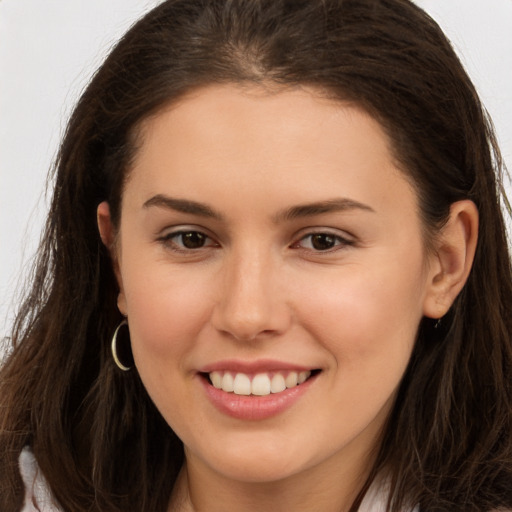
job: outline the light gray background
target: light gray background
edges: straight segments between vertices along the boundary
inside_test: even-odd
[[[16,306],[16,300],[21,274],[25,276],[37,245],[47,203],[44,194],[44,183],[71,108],[83,88],[112,45],[141,14],[157,4],[159,0],[0,0],[0,338],[6,335]],[[417,0],[440,24],[454,44],[494,120],[506,162],[512,165],[512,0]]]

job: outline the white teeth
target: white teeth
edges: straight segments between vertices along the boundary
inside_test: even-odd
[[[211,373],[210,374],[210,379],[212,383],[212,384],[215,388],[220,389],[222,388],[222,374],[219,372],[215,371]]]
[[[230,372],[214,371],[209,374],[210,379],[213,386],[226,392],[233,392],[238,395],[246,395],[266,396],[272,393],[279,393],[287,389],[295,387],[300,384],[304,383],[311,375],[311,371],[294,372],[294,371],[287,373],[286,377],[278,371],[271,376],[266,373],[260,373],[251,378],[247,375],[243,373],[237,373],[234,377]]]
[[[222,384],[221,389],[227,392],[233,392],[234,390],[234,380],[232,375],[228,372],[226,372],[223,377],[222,380]]]
[[[271,381],[271,392],[274,393],[278,393],[285,390],[286,388],[285,380],[282,374],[278,373],[276,373],[273,377]]]
[[[234,380],[234,388],[233,390],[235,394],[240,395],[251,395],[251,381],[247,375],[241,373],[237,373]]]
[[[285,379],[285,383],[287,388],[291,388],[297,386],[298,382],[298,376],[297,372],[290,372]]]
[[[303,371],[298,374],[298,384],[301,384],[307,380],[307,379],[311,374],[311,372],[307,371]]]
[[[267,374],[257,374],[253,379],[251,383],[251,394],[261,396],[269,395],[271,391],[271,382]]]

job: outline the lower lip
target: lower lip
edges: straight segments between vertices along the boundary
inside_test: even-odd
[[[308,390],[317,376],[315,374],[305,382],[295,387],[283,391],[279,393],[271,394],[265,396],[245,395],[237,395],[233,393],[228,393],[216,388],[205,378],[201,376],[200,379],[208,397],[215,407],[221,412],[236,419],[249,420],[262,420],[276,416],[283,412],[289,408],[301,398]]]

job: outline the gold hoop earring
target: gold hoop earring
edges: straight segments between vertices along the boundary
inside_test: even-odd
[[[123,364],[118,356],[117,351],[117,338],[119,330],[124,326],[128,326],[127,320],[123,320],[117,327],[114,333],[111,344],[111,350],[114,361],[118,368],[125,372],[131,370],[132,366],[127,366]]]

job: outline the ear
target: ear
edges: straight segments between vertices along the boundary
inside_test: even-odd
[[[116,236],[114,227],[112,223],[109,206],[108,202],[104,201],[98,205],[97,212],[97,221],[100,237],[103,243],[109,251],[111,256],[114,271],[118,284],[120,290],[117,303],[119,311],[124,315],[127,316],[127,311],[124,291],[121,273],[119,263],[120,256],[119,252],[119,248],[116,242]]]
[[[115,232],[112,224],[109,205],[107,201],[104,201],[98,205],[97,212],[97,222],[100,235],[101,239],[103,243],[112,254],[115,238]]]
[[[457,296],[462,289],[468,277],[472,266],[478,238],[478,212],[475,204],[469,200],[462,200],[451,205],[449,218],[434,242],[434,252],[429,261],[429,278],[427,290],[424,302],[424,315],[431,318],[440,318],[446,314]]]

